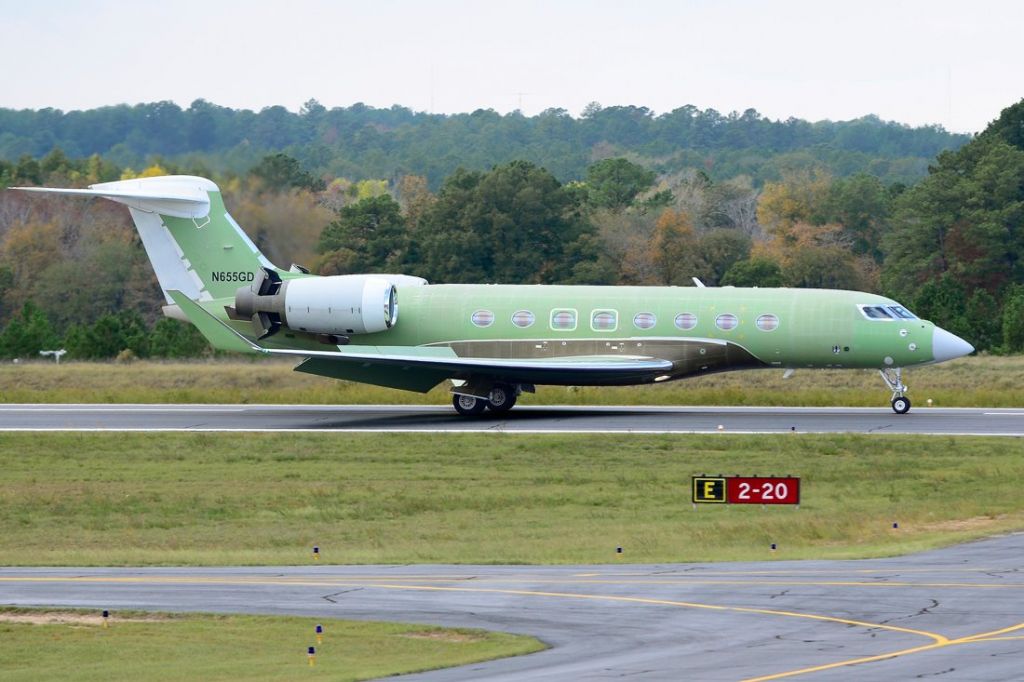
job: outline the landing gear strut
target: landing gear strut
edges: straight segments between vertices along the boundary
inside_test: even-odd
[[[903,394],[909,389],[902,381],[902,368],[888,368],[880,370],[880,374],[892,393],[891,405],[894,412],[898,414],[906,414],[911,409],[911,400]]]

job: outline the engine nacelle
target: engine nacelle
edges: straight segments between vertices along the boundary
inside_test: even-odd
[[[282,324],[294,330],[322,335],[339,336],[383,332],[397,324],[398,309],[395,285],[386,278],[372,275],[346,275],[298,278],[282,281],[274,270],[263,270],[250,287],[241,287],[235,293],[235,312],[239,317],[251,319],[257,332],[262,338],[274,333]]]

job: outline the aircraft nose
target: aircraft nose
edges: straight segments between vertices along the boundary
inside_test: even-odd
[[[933,357],[935,362],[941,362],[953,359],[967,355],[971,353],[975,350],[972,345],[959,337],[941,328],[936,326],[933,333]]]

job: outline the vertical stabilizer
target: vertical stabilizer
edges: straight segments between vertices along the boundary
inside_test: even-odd
[[[168,291],[179,290],[194,301],[233,297],[237,288],[252,281],[261,267],[274,268],[225,209],[219,188],[211,180],[190,176],[163,176],[94,184],[87,189],[15,188],[30,191],[103,197],[127,205],[168,304],[174,303]]]

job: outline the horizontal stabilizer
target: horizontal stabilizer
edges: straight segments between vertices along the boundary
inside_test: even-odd
[[[260,348],[243,337],[208,312],[182,292],[177,290],[169,290],[168,294],[181,311],[215,349],[229,351],[247,353],[259,352]]]
[[[209,192],[218,190],[215,184],[203,178],[188,176],[163,176],[159,177],[119,181],[90,185],[89,189],[77,189],[34,187],[11,187],[10,189],[32,192],[84,196],[99,196],[142,211],[175,217],[196,219],[206,217],[210,211]]]

